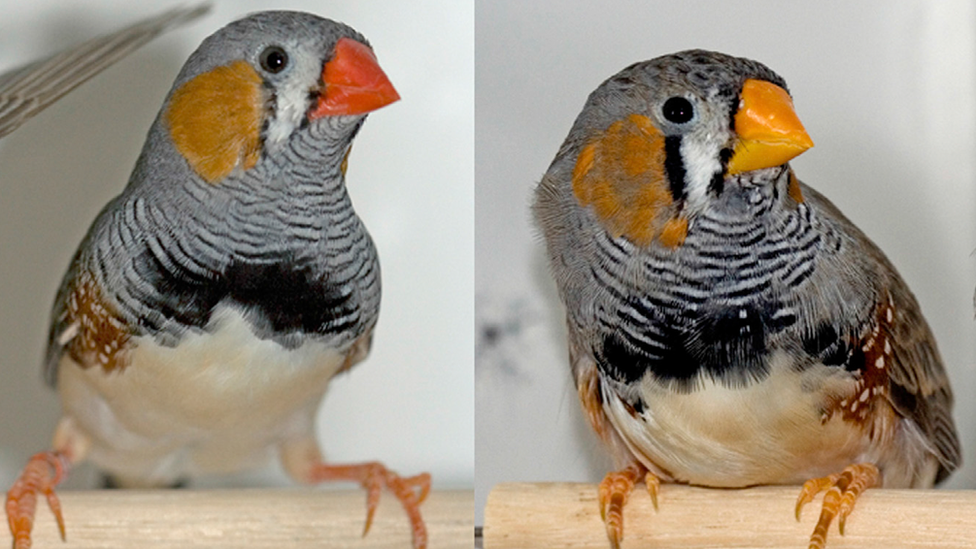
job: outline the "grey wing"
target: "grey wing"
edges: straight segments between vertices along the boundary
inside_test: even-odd
[[[26,121],[86,81],[165,31],[190,21],[209,11],[209,4],[194,7],[173,9],[144,20],[116,32],[96,38],[46,59],[0,74],[0,138],[10,133]]]
[[[940,464],[936,479],[937,483],[943,480],[961,464],[960,444],[952,416],[953,397],[948,378],[929,326],[922,316],[917,301],[900,279],[893,285],[894,321],[889,327],[892,336],[894,361],[889,373],[889,397],[897,412],[917,424],[929,443]]]
[[[952,416],[953,397],[949,381],[933,335],[912,292],[882,251],[842,214],[830,201],[814,190],[804,185],[803,194],[817,208],[828,212],[830,218],[843,227],[845,234],[859,236],[855,256],[873,266],[865,268],[885,289],[892,308],[892,316],[879,319],[891,337],[893,361],[888,370],[889,400],[898,414],[916,424],[940,464],[936,482],[943,480],[961,464],[960,444]]]
[[[58,290],[52,309],[49,329],[48,340],[43,367],[43,376],[48,385],[52,387],[56,387],[58,365],[71,340],[78,336],[79,328],[73,319],[69,317],[67,303],[73,283],[79,271],[79,266],[81,261],[82,249],[79,249],[74,256]]]
[[[99,265],[105,267],[107,258],[96,259],[93,252],[110,231],[108,226],[115,221],[111,213],[117,209],[123,197],[119,196],[108,203],[94,221],[75,252],[62,279],[51,309],[48,340],[43,367],[43,377],[52,388],[56,386],[59,364],[63,356],[71,351],[77,340],[87,335],[90,340],[110,344],[121,335],[115,327],[119,326],[117,315],[117,305],[112,295],[103,295],[100,284],[95,283]]]

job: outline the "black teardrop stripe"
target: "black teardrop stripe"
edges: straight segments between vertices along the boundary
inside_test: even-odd
[[[686,170],[681,153],[682,136],[678,135],[665,136],[664,147],[665,151],[664,166],[666,175],[669,181],[671,195],[674,201],[682,200],[686,196],[685,181]]]

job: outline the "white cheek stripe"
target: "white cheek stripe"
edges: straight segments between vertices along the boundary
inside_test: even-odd
[[[287,140],[300,125],[309,107],[308,91],[306,89],[296,90],[290,86],[283,90],[278,90],[276,97],[275,113],[268,126],[265,143],[268,148],[274,150]]]
[[[305,55],[299,55],[295,48],[289,48],[292,52],[290,58],[294,64],[286,78],[275,86],[275,115],[269,124],[265,138],[265,144],[268,149],[274,150],[289,139],[292,134],[302,123],[310,107],[310,92],[320,81],[322,69],[321,63],[315,56]]]
[[[708,188],[715,173],[722,171],[718,153],[724,144],[724,139],[720,139],[715,135],[709,133],[702,142],[689,136],[682,139],[680,150],[685,167],[685,186],[688,203],[693,206],[704,205]]]

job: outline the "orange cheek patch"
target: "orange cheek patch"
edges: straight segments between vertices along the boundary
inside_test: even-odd
[[[799,204],[804,202],[804,198],[800,187],[799,182],[794,173],[792,169],[790,169],[789,174],[789,179],[788,194],[793,200]]]
[[[678,217],[667,220],[664,225],[659,238],[662,244],[670,248],[674,248],[683,244],[684,240],[687,235],[688,227],[688,220],[685,218]]]
[[[174,144],[195,172],[209,183],[216,183],[228,175],[239,165],[248,170],[257,163],[260,153],[260,132],[264,99],[260,77],[247,62],[238,61],[230,65],[218,67],[187,82],[173,93],[165,115]]]
[[[578,157],[573,173],[573,192],[582,207],[592,206],[597,218],[614,237],[624,236],[639,246],[647,246],[660,237],[662,244],[673,247],[681,244],[687,231],[687,220],[681,221],[676,217],[676,210],[664,169],[664,137],[646,117],[634,114],[609,126],[604,134],[584,147]]]
[[[67,312],[69,323],[77,324],[78,333],[67,345],[67,351],[73,360],[84,367],[99,365],[107,372],[123,369],[126,365],[125,354],[130,337],[130,332],[126,326],[104,302],[99,289],[90,274],[83,272],[75,282],[74,287],[67,300]]]
[[[341,172],[344,177],[347,171],[349,155],[351,151],[351,146],[346,152],[341,163]]]

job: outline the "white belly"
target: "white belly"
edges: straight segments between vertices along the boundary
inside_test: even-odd
[[[108,373],[97,367],[81,369],[66,356],[59,367],[59,388],[65,415],[73,417],[92,440],[91,459],[102,468],[121,477],[150,485],[174,482],[184,476],[204,472],[225,472],[253,466],[266,460],[270,450],[284,439],[307,436],[313,429],[314,416],[330,379],[340,370],[345,356],[321,343],[308,343],[290,351],[271,341],[256,338],[240,314],[229,308],[215,314],[213,334],[189,334],[174,348],[160,346],[148,337],[134,338],[126,369]]]
[[[761,484],[792,484],[843,470],[868,450],[868,443],[861,429],[835,415],[824,423],[821,412],[825,394],[840,394],[853,383],[848,374],[816,366],[800,373],[790,370],[785,355],[773,359],[770,377],[744,388],[729,388],[712,381],[704,381],[696,391],[681,393],[669,390],[648,379],[643,380],[641,391],[645,408],[636,419],[617,398],[606,398],[604,407],[614,426],[632,452],[651,470],[677,481],[716,487],[737,487]]]

